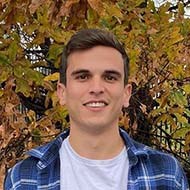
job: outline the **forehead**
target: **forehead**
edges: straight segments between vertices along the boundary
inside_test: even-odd
[[[68,57],[67,62],[67,70],[83,69],[87,69],[91,70],[93,69],[106,70],[110,69],[113,70],[117,70],[122,73],[123,71],[124,73],[124,62],[121,53],[117,50],[111,47],[103,46],[96,46],[94,47],[89,49],[76,51],[71,53]]]

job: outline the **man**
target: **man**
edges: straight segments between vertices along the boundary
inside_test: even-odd
[[[32,190],[36,189],[53,190],[131,190],[189,190],[186,178],[182,169],[176,159],[169,155],[152,149],[131,139],[126,132],[118,127],[119,116],[123,106],[128,107],[131,91],[131,86],[128,82],[129,61],[126,53],[123,47],[111,33],[97,29],[87,29],[80,31],[72,37],[66,46],[63,55],[62,66],[60,72],[60,81],[57,87],[57,92],[61,105],[66,105],[70,118],[70,129],[62,133],[52,142],[46,145],[30,151],[27,159],[16,164],[9,172],[5,181],[5,190]]]

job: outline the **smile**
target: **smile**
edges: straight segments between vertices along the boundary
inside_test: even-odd
[[[84,104],[85,106],[95,108],[99,108],[104,107],[108,104],[107,103],[100,101],[96,102],[91,102]]]

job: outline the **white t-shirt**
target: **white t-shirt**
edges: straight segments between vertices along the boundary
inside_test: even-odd
[[[115,157],[111,159],[103,160],[95,160],[89,159],[82,157],[75,152],[72,148],[69,142],[68,138],[63,141],[61,148],[59,152],[60,156],[61,168],[60,178],[61,186],[61,190],[127,190],[128,177],[129,163],[127,154],[126,147],[124,147],[120,154]]]

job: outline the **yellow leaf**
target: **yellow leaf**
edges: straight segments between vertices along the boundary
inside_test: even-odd
[[[4,91],[0,89],[0,97],[2,97],[4,93]]]
[[[162,114],[155,119],[154,123],[157,124],[161,122],[165,122],[167,120],[168,116],[169,115],[165,113],[163,114]]]
[[[102,10],[102,14],[100,15],[105,16],[104,13],[105,12],[106,12],[106,16],[110,19],[113,17],[115,17],[120,24],[121,24],[121,20],[119,20],[123,18],[123,15],[120,8],[115,4],[110,4],[110,3],[108,4],[104,3],[103,6],[105,11],[103,12]],[[99,11],[100,13],[100,10]]]
[[[167,104],[169,97],[170,93],[169,90],[167,91],[161,96],[160,103],[160,107],[162,108]]]
[[[60,73],[56,72],[52,74],[45,77],[44,76],[44,81],[57,81],[59,78],[59,74]]]
[[[74,32],[70,30],[69,32],[61,30],[53,30],[53,28],[50,32],[51,36],[56,42],[61,43],[66,43],[70,38],[73,34]],[[50,48],[54,48],[52,46],[54,45],[51,45]],[[60,47],[59,48],[60,50]]]
[[[44,79],[43,83],[43,87],[48,90],[53,91],[54,91],[54,86],[52,82],[48,80],[49,81],[45,81]]]
[[[190,126],[187,130],[186,132],[185,130],[185,135],[186,133],[185,138],[185,150],[188,154],[190,151]]]
[[[183,116],[183,115],[178,113],[174,113],[174,114],[176,117],[178,122],[183,123],[188,123],[188,122],[187,118]]]
[[[176,114],[174,113],[183,114],[184,110],[184,108],[178,107],[170,107],[172,108],[168,108],[170,109],[168,110],[170,114]]]
[[[54,107],[55,107],[59,101],[56,90],[52,95],[51,97],[52,101],[53,108]]]
[[[27,112],[27,116],[30,122],[32,122],[36,121],[36,115],[34,111],[32,110],[30,110]]]
[[[171,128],[175,130],[177,127],[176,122],[172,116],[168,114],[167,117],[166,121],[168,122],[166,123],[169,123],[171,127]]]
[[[172,73],[175,78],[182,78],[180,77],[184,76],[185,70],[184,72],[183,65],[177,64],[173,66],[175,67],[172,68]]]
[[[172,27],[172,30],[170,34],[169,33],[170,40],[168,41],[168,45],[172,45],[183,40],[184,38],[180,33],[180,27]]]
[[[161,114],[162,113],[164,113],[166,111],[162,108],[159,108],[152,110],[150,113],[151,116],[155,117]]]
[[[186,84],[183,86],[183,90],[188,94],[190,94],[190,84]]]

